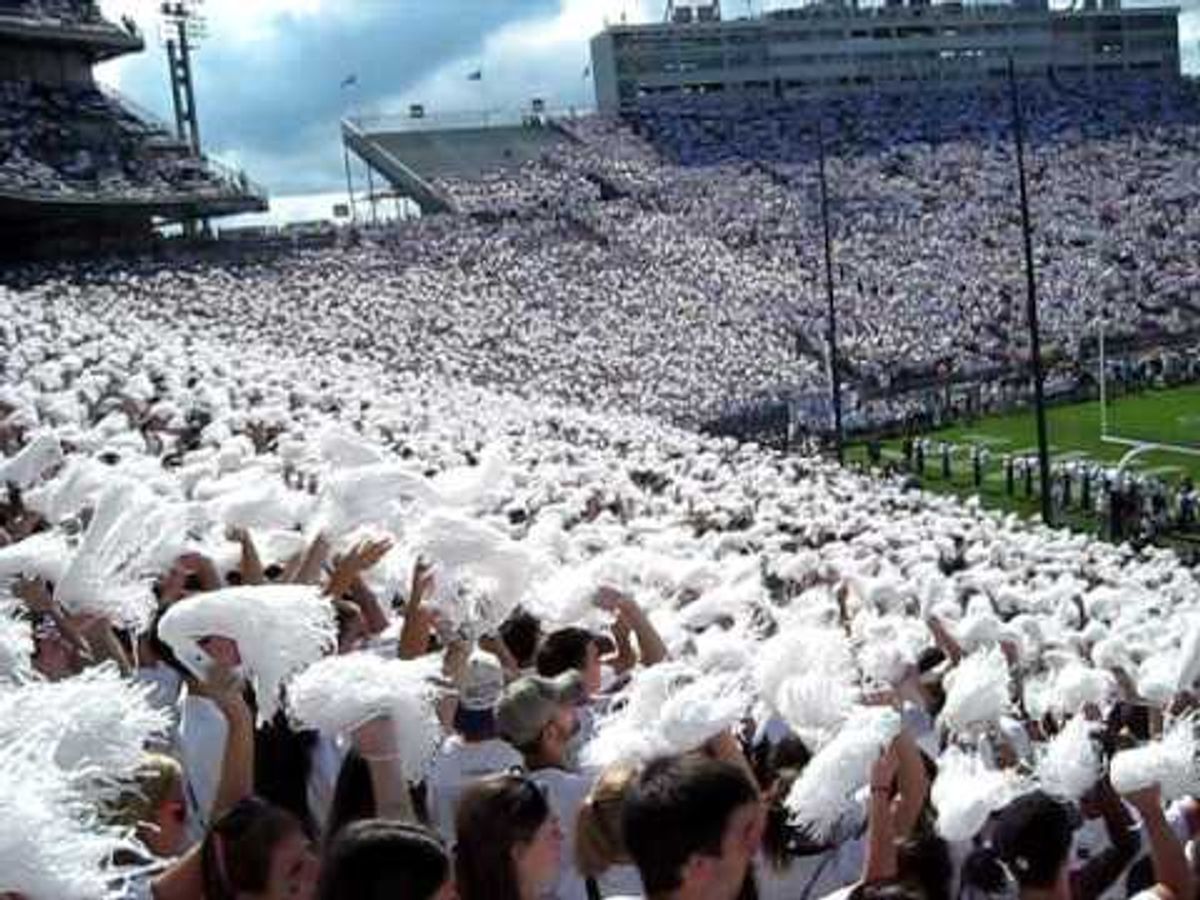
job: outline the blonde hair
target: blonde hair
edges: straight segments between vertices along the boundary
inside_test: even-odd
[[[631,858],[625,845],[622,824],[622,806],[626,794],[636,779],[639,770],[631,764],[619,763],[606,768],[599,776],[590,793],[581,806],[576,826],[574,851],[578,870],[586,878],[595,878],[614,865],[631,863]]]
[[[171,798],[173,791],[183,784],[183,771],[179,762],[170,756],[158,753],[147,753],[136,769],[129,787],[121,792],[109,808],[107,818],[112,823],[133,828],[153,820],[158,809]]]

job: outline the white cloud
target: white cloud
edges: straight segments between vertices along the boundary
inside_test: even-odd
[[[430,115],[489,109],[511,110],[526,107],[533,96],[543,98],[551,109],[586,108],[595,104],[592,84],[582,76],[590,61],[589,40],[609,22],[621,21],[622,15],[630,22],[650,20],[661,12],[659,0],[563,0],[556,15],[520,21],[504,26],[487,37],[479,54],[451,60],[403,92],[385,98],[373,112],[396,112],[415,102],[425,105]],[[466,77],[478,68],[483,71],[483,81],[473,82]]]

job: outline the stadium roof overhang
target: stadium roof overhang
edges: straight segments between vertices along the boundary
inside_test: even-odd
[[[0,192],[0,219],[9,222],[59,220],[121,220],[155,218],[170,220],[209,218],[252,212],[265,212],[269,208],[266,197],[247,194],[212,198],[182,195],[141,199],[105,199],[84,196],[43,197],[10,192]]]
[[[109,23],[98,25],[75,25],[46,22],[38,20],[0,16],[0,43],[36,44],[41,46],[80,49],[97,62],[144,50],[144,39]]]

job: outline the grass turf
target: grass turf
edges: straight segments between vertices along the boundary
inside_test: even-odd
[[[1023,480],[1017,475],[1015,497],[1006,496],[1003,455],[1036,454],[1036,425],[1032,408],[933,431],[923,435],[935,441],[947,441],[961,448],[954,456],[951,480],[942,480],[940,454],[935,448],[927,453],[923,488],[966,496],[978,494],[987,505],[1029,515],[1039,510],[1035,483],[1034,497],[1025,498]],[[1108,434],[1141,441],[1177,444],[1200,449],[1200,384],[1179,388],[1149,391],[1108,399]],[[1131,448],[1100,441],[1100,404],[1091,402],[1050,407],[1047,411],[1048,440],[1052,462],[1086,458],[1115,465]],[[1188,475],[1200,482],[1200,456],[1168,451],[1149,451],[1132,461],[1129,468],[1173,483]],[[990,453],[981,490],[974,487],[969,447],[976,444],[988,447]],[[883,460],[903,461],[902,438],[883,442]],[[864,443],[848,447],[847,459],[866,463],[867,453]],[[1069,517],[1077,526],[1090,527],[1092,519],[1076,509]],[[1078,485],[1074,486],[1073,504],[1078,505]]]

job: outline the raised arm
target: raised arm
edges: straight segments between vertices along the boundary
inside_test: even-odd
[[[245,528],[232,528],[229,534],[230,538],[238,543],[241,549],[239,570],[244,585],[262,585],[265,581],[264,568],[249,530]]]
[[[1128,793],[1125,798],[1139,813],[1150,849],[1156,883],[1152,890],[1165,900],[1192,900],[1195,888],[1194,877],[1181,844],[1172,831],[1164,815],[1160,789],[1156,786]]]
[[[668,659],[667,649],[657,630],[637,603],[630,597],[610,587],[601,587],[594,602],[600,608],[615,614],[619,620],[626,624],[637,640],[640,662],[647,668]]]
[[[360,726],[353,734],[353,740],[356,748],[367,764],[375,801],[375,818],[416,822],[416,818],[408,783],[403,772],[402,761],[398,752],[393,720],[386,716],[380,716]]]
[[[899,766],[899,758],[895,745],[887,749],[873,765],[870,777],[870,790],[866,841],[867,845],[862,882],[868,884],[890,881],[896,877],[898,872],[897,835],[893,810],[893,793]]]
[[[227,722],[227,732],[220,776],[209,820],[214,821],[238,802],[254,792],[254,756],[255,738],[254,717],[242,694],[243,682],[230,668],[214,663],[209,679],[195,688],[196,692],[215,703]]]
[[[404,619],[399,641],[398,654],[401,659],[413,659],[423,655],[427,651],[434,618],[431,611],[423,605],[424,600],[432,593],[434,585],[434,573],[431,566],[418,561],[414,569],[409,599],[405,607]]]
[[[1101,810],[1110,844],[1101,852],[1087,861],[1083,867],[1071,874],[1071,900],[1094,900],[1106,892],[1137,855],[1141,843],[1136,830],[1136,823],[1125,805],[1115,791],[1106,775],[1097,784],[1091,794]]]

